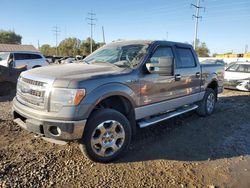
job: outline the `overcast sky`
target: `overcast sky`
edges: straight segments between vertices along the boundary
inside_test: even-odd
[[[83,40],[90,36],[90,27],[87,23],[86,18],[91,9],[96,13],[97,20],[94,29],[94,40],[102,41],[102,25],[105,29],[106,41],[109,42],[119,39],[148,39],[167,40],[183,42],[189,42],[193,41],[194,35],[194,20],[192,17],[196,10],[189,5],[192,3],[196,4],[196,0],[180,0],[176,1],[170,0],[128,0],[124,1],[112,0],[69,0],[0,0],[0,29],[7,30],[13,30],[17,33],[23,36],[22,44],[32,44],[37,46],[39,39],[40,45],[45,44],[55,45],[55,37],[52,31],[54,26],[58,26],[60,30],[59,41],[67,37],[76,37]],[[205,42],[212,52],[222,53],[232,51],[236,53],[242,53],[245,49],[245,45],[249,45],[250,52],[250,0],[240,0],[236,1],[232,0],[201,0],[201,6],[205,6],[205,11],[201,10],[202,19],[199,23],[198,37],[201,41]]]

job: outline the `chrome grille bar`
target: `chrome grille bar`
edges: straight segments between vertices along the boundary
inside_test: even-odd
[[[35,77],[27,78],[22,76],[18,79],[17,90],[17,100],[24,105],[28,106],[35,109],[40,109],[47,110],[50,91],[52,84],[54,80],[46,79],[38,78],[40,77],[34,78]]]

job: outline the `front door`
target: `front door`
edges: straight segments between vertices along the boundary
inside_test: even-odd
[[[140,95],[141,93],[140,101],[140,105],[142,106],[152,104],[159,102],[165,101],[179,96],[179,93],[177,89],[178,87],[179,82],[175,80],[175,74],[179,74],[178,70],[175,70],[172,76],[166,76],[160,75],[156,73],[150,73],[146,71],[145,72],[140,79]],[[168,46],[157,46],[154,50],[152,54],[147,61],[147,63],[159,63],[159,58],[162,57],[174,57],[174,55],[172,47]]]

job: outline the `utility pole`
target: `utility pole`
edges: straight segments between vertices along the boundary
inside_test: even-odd
[[[104,27],[105,26],[102,26],[102,30],[103,38],[103,43],[106,44],[105,38]]]
[[[248,53],[248,45],[245,45],[245,53]]]
[[[91,34],[90,49],[90,53],[94,52],[93,51],[93,42],[92,44],[93,38],[93,26],[97,24],[94,23],[94,21],[98,20],[94,17],[96,17],[96,15],[92,10],[90,11],[92,12],[88,13],[88,17],[86,19],[90,21],[90,22],[87,23],[90,25],[91,29]]]
[[[37,43],[38,41],[37,45],[38,43],[38,50],[40,50],[40,43],[38,39]]]
[[[168,40],[168,36],[169,34],[170,33],[166,32],[166,38],[167,36],[166,40]]]
[[[198,28],[199,19],[202,19],[202,16],[198,15],[200,14],[200,9],[204,9],[205,11],[205,8],[200,6],[200,0],[197,0],[196,5],[192,4],[191,5],[191,6],[196,8],[196,14],[191,17],[195,18],[195,29],[194,38],[194,42],[193,46],[196,51],[197,44],[197,40]]]
[[[54,35],[55,35],[56,43],[56,57],[58,54],[58,36],[60,32],[58,27],[56,26],[55,26],[52,31],[53,31]]]

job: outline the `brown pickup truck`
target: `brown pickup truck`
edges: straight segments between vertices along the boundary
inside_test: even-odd
[[[224,66],[220,65],[200,65],[196,54],[191,45],[181,43],[164,41],[120,41],[106,45],[85,58],[82,62],[64,65],[54,65],[30,70],[22,73],[18,80],[17,93],[13,103],[13,109],[14,121],[24,128],[50,141],[57,142],[77,141],[82,151],[92,160],[102,162],[108,162],[115,159],[123,153],[129,145],[132,137],[136,132],[137,128],[143,128],[193,110],[202,116],[207,116],[213,113],[218,93],[223,91]]]

